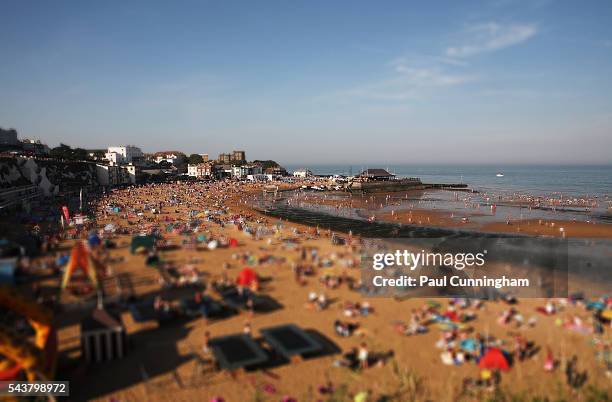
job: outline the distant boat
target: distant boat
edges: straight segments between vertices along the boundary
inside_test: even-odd
[[[500,172],[499,171],[496,175],[496,177],[504,177],[504,174]]]

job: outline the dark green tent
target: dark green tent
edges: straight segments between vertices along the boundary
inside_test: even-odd
[[[145,235],[141,235],[132,237],[131,248],[131,253],[134,254],[136,250],[142,247],[149,251],[153,249],[155,244],[155,239],[153,236]]]

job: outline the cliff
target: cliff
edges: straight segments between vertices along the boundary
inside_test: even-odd
[[[74,162],[46,159],[42,159],[18,157],[0,157],[0,188],[3,189],[25,185],[34,184],[38,186],[42,193],[46,196],[56,195],[62,192],[76,190],[82,187],[86,188],[100,185],[96,171],[96,165],[88,162]]]

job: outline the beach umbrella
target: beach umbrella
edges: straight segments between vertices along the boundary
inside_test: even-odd
[[[238,242],[237,239],[233,238],[232,237],[229,241],[229,247],[236,247],[238,246]]]
[[[601,312],[601,317],[607,320],[612,320],[612,309],[606,309]]]
[[[510,365],[508,360],[506,356],[503,351],[498,348],[491,347],[493,348],[489,348],[480,360],[478,366],[483,369],[497,370],[501,370],[506,371],[510,369]]]
[[[217,248],[218,246],[218,242],[217,240],[213,240],[208,243],[208,249],[213,250]]]
[[[104,231],[109,232],[114,232],[116,230],[116,226],[114,224],[110,223],[106,225],[105,224]]]

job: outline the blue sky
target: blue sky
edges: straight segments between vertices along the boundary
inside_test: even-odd
[[[406,1],[275,1],[83,2],[4,0],[0,2],[0,52],[0,127],[15,127],[23,137],[37,137],[55,146],[60,142],[91,148],[131,143],[148,151],[171,149],[215,155],[233,149],[246,149],[248,159],[272,158],[284,163],[394,164],[432,162],[461,163],[612,163],[612,1],[511,0],[410,2]]]

